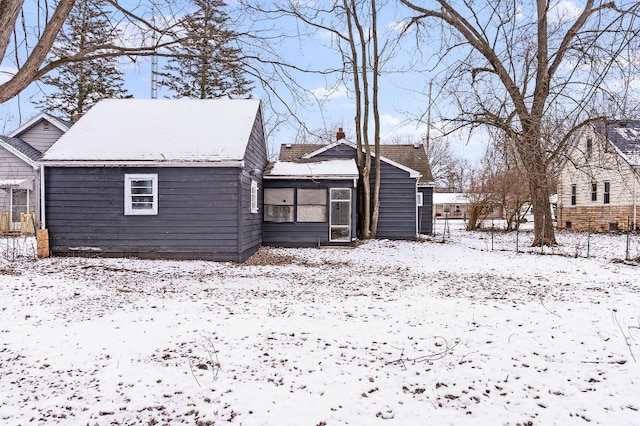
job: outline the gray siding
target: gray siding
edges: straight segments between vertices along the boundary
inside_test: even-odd
[[[262,223],[263,189],[262,174],[267,163],[267,157],[266,142],[264,136],[262,117],[261,111],[259,109],[256,121],[254,123],[251,134],[244,157],[245,161],[245,167],[242,173],[241,180],[242,194],[239,200],[238,210],[240,227],[239,244],[239,252],[254,252],[262,245]],[[251,180],[256,180],[258,184],[258,213],[251,213]]]
[[[49,167],[44,170],[46,174],[46,224],[50,234],[50,244],[53,254],[69,254],[77,252],[84,254],[99,254],[107,256],[123,256],[132,255],[140,257],[188,258],[241,261],[254,252],[240,249],[239,238],[241,225],[238,210],[241,179],[239,168],[184,168],[56,167]],[[128,173],[158,173],[158,214],[153,216],[124,216],[124,176]]]
[[[55,126],[47,121],[43,119],[24,131],[18,136],[23,140],[41,152],[45,152],[62,136],[63,132]]]
[[[30,183],[29,187],[31,188],[29,195],[29,210],[35,212],[38,218],[40,214],[39,207],[39,190],[40,180],[38,171],[31,166],[8,151],[0,147],[0,180],[12,180],[17,179],[22,180],[26,180]],[[0,213],[4,213],[9,212],[10,206],[10,197],[11,193],[10,189],[4,189],[0,188]]]
[[[263,222],[263,244],[271,246],[302,247],[325,245],[343,245],[351,243],[339,242],[329,242],[329,224],[327,218],[327,222],[289,222],[285,223],[269,222]],[[352,198],[351,203],[352,209],[351,222],[352,220],[351,239],[355,239],[357,230],[357,190],[353,186],[353,180],[327,181],[293,180],[264,180],[265,188],[327,188],[327,209],[329,209],[329,193],[328,188],[352,188]]]
[[[377,234],[377,238],[412,239],[417,237],[416,179],[411,177],[408,172],[381,161],[380,205]],[[346,145],[339,145],[320,154],[315,158],[356,158],[356,150]],[[373,194],[373,184],[375,173],[375,165],[372,163],[371,178],[371,190]]]

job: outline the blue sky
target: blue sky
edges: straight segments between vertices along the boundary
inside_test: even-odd
[[[404,45],[396,47],[393,57],[386,65],[380,79],[380,107],[383,143],[399,139],[405,143],[421,141],[427,131],[426,114],[429,107],[428,85],[430,81],[442,78],[441,70],[419,60],[409,37]],[[305,107],[297,108],[298,117],[310,129],[327,129],[331,134],[340,126],[344,126],[348,137],[354,134],[353,117],[355,113],[355,102],[347,86],[336,81],[335,76],[321,76],[295,72],[296,82],[310,93],[316,94],[316,99],[310,96],[305,98]],[[290,39],[275,47],[284,59],[300,67],[309,69],[327,66],[339,67],[342,60],[339,54],[328,46],[332,41],[331,36],[327,31],[315,30],[302,39]],[[31,101],[43,96],[42,86],[34,83],[18,97],[0,105],[0,131],[6,133],[39,112]],[[125,88],[136,98],[151,98],[151,66],[149,58],[142,58],[134,63],[121,60],[121,66],[125,73]],[[446,138],[453,152],[476,163],[485,150],[487,137],[483,132],[477,131],[471,134],[463,132]],[[412,14],[405,8],[390,5],[380,16],[379,31],[383,37],[393,38],[399,29],[398,22]],[[292,119],[286,124],[282,124],[275,128],[266,128],[270,135],[269,145],[274,149],[281,144],[300,141],[300,126]],[[449,100],[441,97],[440,92],[435,85],[432,97],[432,137],[438,137],[439,120],[441,115],[452,115],[447,111]],[[297,31],[294,21],[278,22],[273,29],[291,35]],[[577,10],[573,1],[563,1],[557,3],[557,9],[572,15]],[[0,67],[0,82],[12,69],[11,64],[4,62]],[[274,81],[275,85],[290,106],[294,104],[282,85]],[[263,99],[267,95],[257,86],[253,96]],[[435,49],[439,42],[434,39],[433,46],[421,46]],[[265,111],[267,121],[271,124],[269,111]],[[160,88],[159,97],[167,95]]]

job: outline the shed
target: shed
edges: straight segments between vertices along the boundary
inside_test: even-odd
[[[52,255],[72,255],[131,256],[151,258],[201,259],[243,261],[256,251],[262,243],[262,172],[267,162],[266,144],[261,107],[259,100],[161,100],[116,99],[100,101],[48,150],[42,159],[45,187],[44,224],[49,230]]]

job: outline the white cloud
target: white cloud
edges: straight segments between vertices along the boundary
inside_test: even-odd
[[[10,80],[13,76],[18,71],[16,68],[12,67],[0,67],[0,84],[2,84]]]
[[[548,17],[551,22],[559,22],[564,21],[564,22],[576,19],[582,11],[576,4],[573,0],[559,0],[556,4],[551,6]]]
[[[345,98],[349,95],[346,86],[341,85],[336,87],[327,87],[319,88],[311,90],[311,93],[317,98],[321,100],[329,100],[341,98]]]

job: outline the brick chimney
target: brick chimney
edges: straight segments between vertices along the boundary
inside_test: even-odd
[[[336,140],[338,140],[338,141],[345,138],[346,135],[345,134],[343,130],[343,128],[339,128],[337,133],[336,134]]]

